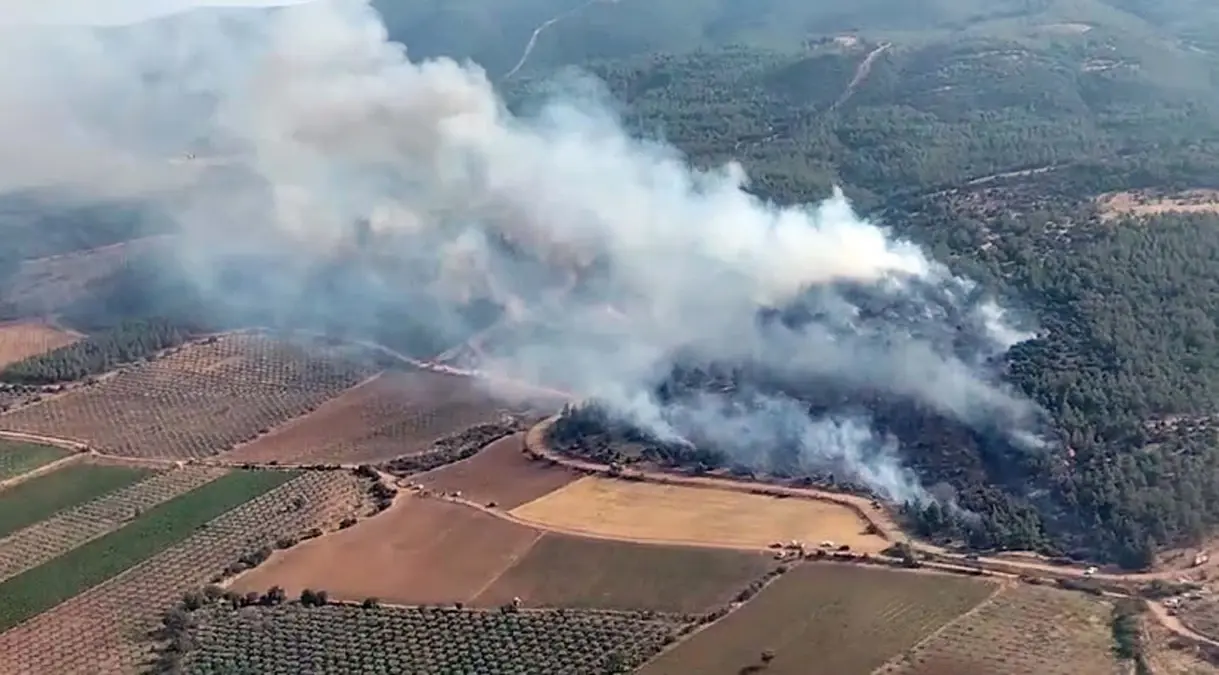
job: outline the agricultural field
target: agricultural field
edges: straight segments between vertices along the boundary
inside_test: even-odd
[[[85,503],[135,483],[152,474],[150,469],[83,462],[67,465],[0,490],[0,537],[5,537],[21,529],[37,523],[62,511]]]
[[[0,428],[67,438],[86,443],[105,454],[143,458],[191,459],[212,456],[269,431],[272,427],[307,412],[374,374],[372,362],[348,348],[280,341],[256,334],[235,334],[181,347],[159,360],[120,370],[117,374],[48,401],[0,415]]]
[[[558,534],[546,534],[517,562],[507,569],[485,590],[471,601],[474,606],[497,607],[519,598],[526,607],[565,607],[627,610],[631,609],[686,613],[707,612],[731,602],[743,589],[775,568],[777,564],[769,554],[600,540]]]
[[[491,443],[473,457],[412,477],[412,481],[436,492],[460,492],[464,498],[483,504],[495,504],[498,508],[512,509],[541,497],[578,479],[581,474],[561,466],[547,466],[546,462],[537,460],[523,451],[524,433],[518,433]]]
[[[160,624],[160,617],[187,592],[213,581],[219,573],[242,556],[274,544],[285,537],[298,537],[312,528],[333,527],[340,520],[365,509],[367,482],[347,471],[311,472],[306,473],[195,528],[183,542],[80,594],[0,634],[0,673],[132,672],[143,669],[154,645],[145,637]]]
[[[455,503],[405,494],[388,510],[345,530],[314,541],[305,542],[238,578],[232,588],[241,592],[263,592],[276,584],[294,596],[305,588],[326,589],[334,598],[357,600],[372,596],[396,604],[432,604],[471,600],[498,578],[512,563],[526,554],[543,533]]]
[[[851,509],[835,503],[797,498],[785,498],[734,491],[593,477],[586,477],[511,511],[513,516],[541,527],[620,539],[746,548],[764,548],[774,542],[802,541],[813,545],[826,540],[850,546],[853,551],[875,553],[885,549],[889,544],[883,537],[868,533],[868,524]]]
[[[1119,670],[1113,654],[1113,639],[1111,629],[1112,604],[1093,596],[1051,588],[1019,584],[1006,588],[971,614],[955,622],[908,654],[878,671],[878,675],[1111,675]]]
[[[58,329],[43,323],[27,322],[0,323],[0,367],[68,345],[78,340],[80,336]]]
[[[148,509],[227,474],[227,469],[189,466],[179,469],[166,471],[36,523],[0,540],[0,581],[55,558],[136,518]]]
[[[154,507],[120,528],[75,548],[43,564],[25,571],[0,583],[0,631],[6,630],[71,597],[111,578],[187,538],[195,530],[214,518],[293,478],[291,473],[266,471],[240,471],[234,472]]]
[[[566,675],[598,675],[627,671],[659,650],[685,623],[682,617],[634,613],[523,610],[514,612],[389,607],[367,608],[349,605],[304,606],[294,603],[238,609],[222,604],[193,611],[198,627],[188,632],[195,647],[184,655],[182,672],[198,675],[217,675],[234,673],[277,672],[347,675],[351,673],[386,673],[496,675],[559,673]]]
[[[4,481],[30,472],[36,469],[74,454],[72,451],[52,446],[0,439],[0,481]]]
[[[386,373],[322,405],[311,414],[282,427],[229,454],[235,461],[297,463],[377,463],[397,457],[426,451],[434,441],[470,426],[497,421],[507,405],[492,398],[471,378],[424,370]]]
[[[641,675],[736,675],[743,672],[763,672],[767,675],[867,675],[894,656],[908,650],[941,627],[985,600],[995,589],[995,585],[975,579],[936,574],[915,574],[885,569],[827,563],[798,565],[765,588],[751,601],[639,670]]]

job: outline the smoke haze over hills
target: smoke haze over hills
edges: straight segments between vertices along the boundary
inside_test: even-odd
[[[477,299],[491,300],[547,326],[482,364],[488,370],[597,398],[661,438],[709,440],[754,462],[753,447],[795,442],[808,464],[847,465],[857,478],[893,499],[924,497],[893,441],[873,432],[862,411],[811,416],[799,399],[772,391],[724,392],[662,403],[653,393],[675,355],[713,363],[750,363],[796,381],[803,378],[888,394],[1026,448],[1039,446],[1037,407],[999,382],[991,363],[1029,333],[1010,324],[1004,309],[911,244],[858,217],[840,191],[818,205],[786,207],[767,203],[746,192],[747,178],[738,165],[697,172],[671,146],[627,136],[593,83],[582,80],[526,118],[509,113],[481,68],[445,59],[412,63],[403,47],[389,41],[377,13],[361,0],[325,0],[274,9],[207,9],[203,5],[292,3],[128,3],[111,13],[95,4],[40,1],[8,16],[0,34],[0,55],[23,66],[0,74],[0,192],[52,188],[80,199],[133,198],[172,218],[180,232],[173,259],[192,287],[213,307],[272,317],[300,311],[350,325],[396,302],[437,331],[460,334],[464,308]],[[339,251],[347,251],[325,293],[308,292],[318,269],[332,269]],[[767,309],[781,310],[781,321],[758,318]]]

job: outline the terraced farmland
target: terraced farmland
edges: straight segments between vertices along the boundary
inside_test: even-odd
[[[0,482],[27,473],[47,464],[72,455],[72,451],[52,446],[10,441],[5,439],[0,439]]]
[[[799,565],[766,588],[751,602],[677,646],[640,670],[640,675],[737,675],[742,672],[763,672],[767,675],[866,675],[986,599],[996,589],[992,584],[972,579],[935,574],[915,574],[891,570],[828,563]],[[769,654],[768,662],[763,662],[762,655]]]
[[[905,657],[879,671],[877,675],[1111,675],[1119,670],[1112,653],[1113,644],[1110,626],[1111,604],[1101,599],[1083,594],[1021,584],[1007,588],[967,617],[953,623]]]
[[[387,608],[366,609],[354,606],[305,607],[294,604],[236,610],[222,606],[196,611],[201,626],[192,633],[198,647],[185,658],[185,672],[197,675],[216,675],[240,672],[270,672],[277,667],[292,673],[330,674],[375,673],[524,675],[538,673],[562,673],[566,675],[599,675],[627,671],[655,652],[685,624],[681,617],[630,613],[555,611],[486,612],[448,609]]]
[[[142,514],[145,510],[225,475],[226,469],[193,466],[164,472],[64,512],[20,530],[0,540],[0,582],[25,570],[35,567],[112,530]]]
[[[0,490],[0,537],[4,537],[65,510],[87,502],[137,482],[152,474],[149,469],[81,462],[69,465]]]
[[[511,405],[492,398],[471,378],[423,370],[387,373],[322,405],[315,412],[234,451],[230,456],[236,461],[298,463],[375,463],[427,450],[433,442],[470,426],[493,422]]]
[[[210,582],[216,574],[243,555],[272,544],[281,537],[298,535],[312,528],[331,526],[364,506],[365,482],[349,472],[308,472],[286,484],[216,518],[178,545],[149,559],[126,572],[72,598],[0,635],[0,673],[132,672],[141,668],[153,645],[145,637],[158,625],[161,614],[181,598],[182,594]]]
[[[243,333],[185,347],[157,361],[127,369],[92,386],[80,388],[61,397],[0,415],[0,428],[67,438],[84,442],[105,453],[130,457],[184,459],[210,456],[250,440],[274,426],[309,411],[376,372],[372,362],[346,348],[311,344],[306,346]]]

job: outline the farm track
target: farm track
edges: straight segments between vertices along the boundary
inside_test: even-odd
[[[364,499],[362,482],[350,472],[307,472],[278,488],[224,514],[180,544],[0,635],[0,671],[8,675],[39,675],[45,673],[96,673],[129,672],[141,669],[148,660],[152,645],[146,637],[159,623],[160,615],[185,593],[209,582],[218,572],[245,554],[273,544],[281,536],[297,536],[312,527],[331,525],[361,508]],[[303,501],[299,510],[293,504],[298,499]]]
[[[194,489],[227,473],[224,469],[205,467],[187,467],[182,469],[168,471],[66,511],[0,539],[0,581],[6,580],[83,544],[113,531],[143,511]]]

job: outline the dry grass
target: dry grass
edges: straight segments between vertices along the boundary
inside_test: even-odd
[[[8,365],[70,344],[78,340],[81,336],[41,323],[27,322],[0,323],[0,368]]]
[[[1198,648],[1175,635],[1166,628],[1150,613],[1146,613],[1142,618],[1144,652],[1153,675],[1213,675],[1219,665],[1219,661],[1208,661],[1205,655]]]
[[[15,275],[6,285],[7,290],[0,299],[5,304],[9,304],[21,315],[48,315],[81,298],[87,293],[90,286],[121,268],[131,258],[153,250],[169,241],[169,237],[155,236],[77,252],[24,261]]]
[[[256,335],[230,335],[217,340],[189,345],[157,360],[126,369],[95,384],[0,416],[0,428],[66,438],[86,443],[105,453],[130,457],[184,459],[210,456],[252,439],[276,425],[307,412],[373,374],[373,368],[343,348],[283,342]]]
[[[640,675],[734,675],[755,671],[761,675],[865,675],[981,602],[993,592],[994,585],[974,579],[935,574],[914,574],[885,569],[828,563],[801,565],[789,571],[748,603],[640,670]],[[763,652],[774,657],[762,668]]]
[[[1112,653],[1111,604],[1093,596],[1050,588],[1019,584],[1008,587],[976,611],[949,626],[906,656],[879,671],[876,675],[1114,675],[1119,667]]]
[[[731,491],[587,477],[511,511],[514,516],[547,528],[625,540],[696,544],[748,548],[764,548],[775,542],[800,541],[814,546],[825,540],[848,545],[855,551],[878,552],[889,546],[883,538],[866,532],[868,524],[849,508],[828,502],[796,498],[783,498]]]
[[[228,457],[235,461],[297,463],[377,463],[401,456],[425,451],[438,439],[474,425],[493,422],[498,419],[503,405],[493,399],[474,381],[466,377],[420,370],[401,373],[388,373],[323,404],[313,413],[233,451]]]
[[[1172,195],[1158,196],[1136,192],[1125,192],[1111,193],[1099,196],[1096,201],[1103,220],[1110,220],[1129,215],[1138,217],[1151,216],[1167,213],[1209,213],[1219,211],[1219,191],[1198,189],[1186,191]]]

